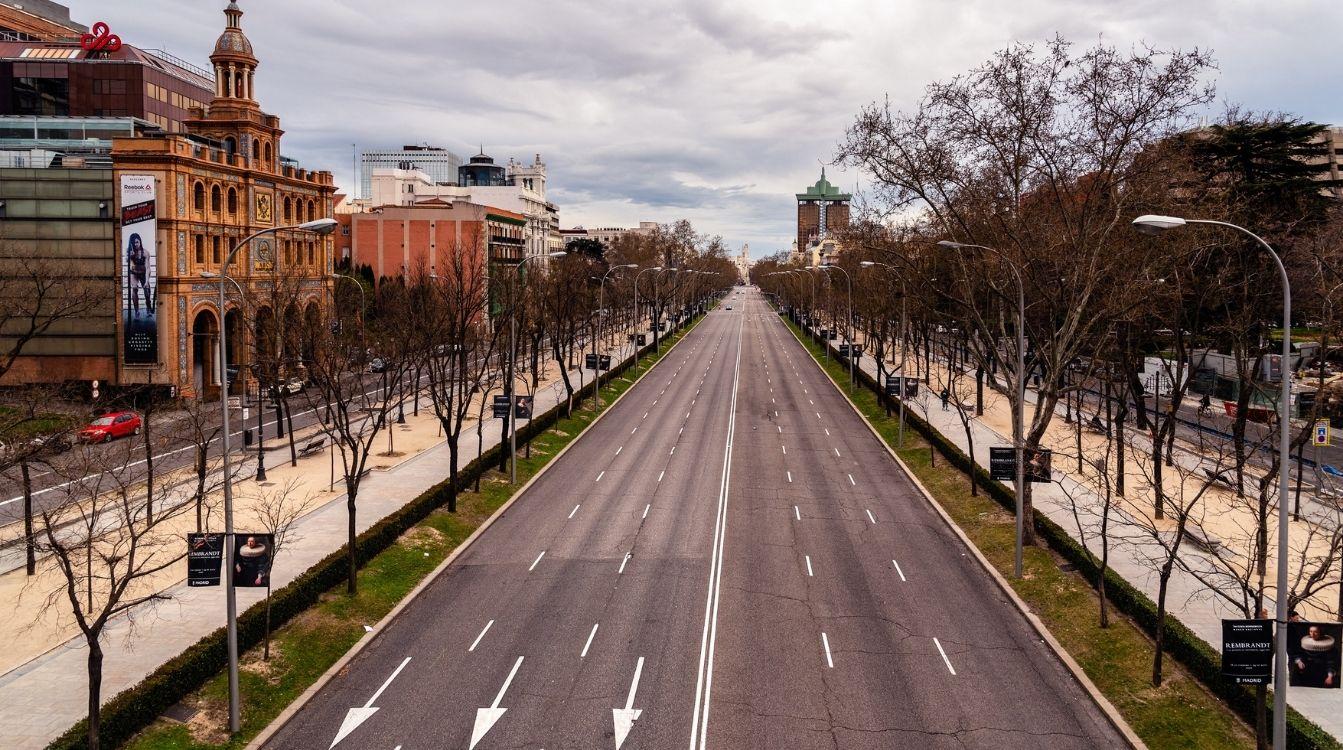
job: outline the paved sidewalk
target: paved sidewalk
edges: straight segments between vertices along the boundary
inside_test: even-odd
[[[105,701],[138,683],[158,667],[224,624],[224,588],[190,588],[185,586],[185,561],[175,567],[174,583],[163,590],[172,598],[137,608],[131,617],[118,617],[107,626],[102,640],[105,652],[102,692]],[[0,675],[0,746],[7,750],[38,750],[87,715],[87,648],[79,635]],[[432,446],[387,470],[373,470],[360,487],[357,530],[362,532],[448,476],[449,447],[438,437]],[[295,541],[280,552],[274,567],[274,588],[279,589],[346,542],[347,519],[343,493],[323,496],[323,504],[295,522]],[[541,413],[565,401],[563,382],[556,373],[552,383],[539,387],[535,400],[535,413]],[[475,458],[475,420],[467,420],[458,465],[464,466]],[[264,598],[264,589],[237,589],[238,612]],[[490,419],[487,412],[484,434],[484,451],[499,443],[499,420]],[[321,485],[327,484],[328,462],[319,458],[299,462],[310,473],[321,473]],[[627,342],[610,351],[617,363],[632,357],[632,347]],[[241,470],[241,477],[254,472],[254,455]],[[579,388],[579,369],[569,372],[575,388]],[[276,466],[278,455],[270,452],[267,463]],[[591,372],[582,372],[582,384],[591,381]],[[288,467],[286,448],[282,465]],[[369,466],[380,463],[374,456]],[[421,407],[422,422],[427,408]],[[432,417],[428,429],[435,430]]]
[[[1205,588],[1191,575],[1177,568],[1169,583],[1167,601],[1168,611],[1216,649],[1221,647],[1221,619],[1241,617],[1219,600],[1210,597]],[[1155,542],[1136,542],[1131,538],[1111,537],[1110,566],[1120,575],[1155,601],[1159,580],[1148,556],[1154,552]],[[1060,468],[1060,459],[1054,462],[1055,476],[1063,478],[1053,483],[1033,485],[1033,497],[1037,513],[1042,513],[1078,539],[1077,521],[1062,482],[1067,482],[1067,491],[1076,496],[1088,494],[1095,498],[1095,490],[1077,481]],[[985,415],[971,421],[975,461],[987,469],[989,446],[1011,446],[1010,409],[1007,399],[985,386]],[[1343,690],[1294,689],[1289,691],[1289,701],[1292,706],[1337,738],[1343,738]],[[944,411],[934,387],[920,386],[920,396],[906,405],[964,452],[969,452],[963,423],[954,409]],[[861,360],[860,369],[876,377],[876,364],[867,347]],[[1095,548],[1099,543],[1089,532],[1088,543]],[[1059,413],[1057,424],[1071,432]],[[1035,404],[1035,394],[1028,390],[1027,402]]]

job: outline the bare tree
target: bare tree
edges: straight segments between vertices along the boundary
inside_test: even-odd
[[[272,563],[278,559],[281,551],[302,538],[294,530],[294,524],[311,509],[315,502],[315,497],[310,493],[299,493],[299,479],[292,478],[274,489],[260,491],[250,504],[252,516],[260,528],[272,535],[271,552]],[[263,643],[263,660],[269,660],[271,633],[271,585],[272,575],[267,575],[266,583],[265,633]]]

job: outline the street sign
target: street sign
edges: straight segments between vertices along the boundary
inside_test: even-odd
[[[188,587],[197,587],[216,586],[220,585],[223,554],[224,533],[189,533],[187,537],[188,547],[187,559],[188,569]]]
[[[516,395],[515,414],[515,418],[522,419],[531,419],[533,413],[534,397],[529,395]]]
[[[1339,689],[1343,674],[1343,658],[1340,644],[1343,640],[1343,623],[1289,622],[1287,626],[1287,650],[1289,666],[1289,686],[1294,687]]]
[[[493,418],[503,418],[508,416],[511,398],[507,395],[503,394],[493,396],[492,409]]]
[[[1223,619],[1222,624],[1222,676],[1240,684],[1266,685],[1271,681],[1273,658],[1273,620],[1235,620]]]
[[[1315,422],[1313,437],[1313,445],[1318,446],[1329,446],[1331,443],[1331,434],[1330,423],[1328,419],[1320,419]]]
[[[1045,449],[1024,449],[1025,467],[1024,477],[1027,482],[1038,483],[1052,483],[1052,451]],[[1016,474],[1015,450],[1011,447],[990,447],[990,478],[997,481],[1014,481]]]

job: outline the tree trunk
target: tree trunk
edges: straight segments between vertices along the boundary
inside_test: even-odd
[[[146,400],[142,431],[144,444],[146,467],[146,524],[153,524],[154,481],[155,477],[153,447],[151,435],[151,423],[153,396],[152,391]]]
[[[269,579],[267,575],[266,607],[265,608],[265,631],[263,643],[263,661],[268,661],[270,656],[271,624],[271,589]]]
[[[291,453],[291,466],[297,466],[297,450],[295,444],[295,439],[292,421],[292,409],[287,396],[281,400],[280,405],[287,427],[289,448]]]
[[[26,575],[31,576],[35,575],[36,541],[33,525],[32,486],[29,466],[26,460],[20,462],[20,466],[22,478],[24,505],[24,529],[26,564]]]
[[[1151,681],[1154,687],[1161,687],[1163,680],[1163,664],[1166,610],[1166,603],[1169,579],[1172,571],[1173,563],[1173,557],[1162,568],[1159,581],[1157,617],[1155,625],[1154,642],[1154,654]]]
[[[353,479],[347,477],[347,552],[348,570],[347,595],[355,596],[357,589],[356,526],[356,500],[358,489],[357,478]],[[355,461],[356,468],[359,463]]]
[[[456,434],[445,425],[444,429],[447,434],[447,441],[450,453],[449,462],[449,483],[448,512],[457,513],[458,481],[459,473],[458,469],[459,441],[460,431]]]
[[[1267,685],[1256,685],[1255,692],[1255,698],[1256,750],[1266,750],[1270,749],[1267,703]]]
[[[88,702],[87,745],[89,750],[100,750],[100,734],[101,684],[103,664],[103,653],[99,640],[100,632],[86,634],[86,639],[88,646],[87,669],[88,675]]]
[[[196,470],[197,484],[195,494],[196,532],[200,534],[203,530],[203,506],[208,467],[208,446],[203,443],[197,447]],[[229,481],[226,476],[225,481]]]
[[[1115,480],[1116,494],[1123,498],[1125,494],[1125,478],[1126,452],[1125,429],[1128,412],[1128,398],[1125,394],[1119,400],[1119,404],[1116,411],[1115,445],[1116,451],[1116,471]]]

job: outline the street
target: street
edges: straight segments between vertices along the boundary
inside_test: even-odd
[[[1115,729],[955,536],[752,288],[726,300],[735,310],[718,309],[526,490],[522,496],[268,741],[269,748],[593,747],[860,748],[1085,748],[1125,746]]]

